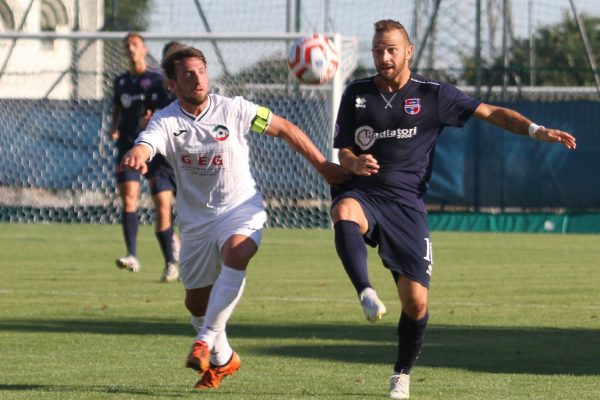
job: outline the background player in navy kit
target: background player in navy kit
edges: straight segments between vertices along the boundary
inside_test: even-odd
[[[139,172],[125,168],[120,165],[121,160],[128,150],[132,147],[139,132],[139,121],[144,109],[145,91],[157,82],[161,82],[163,78],[160,71],[148,68],[146,61],[147,50],[142,35],[131,32],[123,40],[124,50],[129,63],[129,70],[114,79],[113,94],[112,124],[110,134],[112,140],[116,141],[118,150],[116,172],[117,185],[122,204],[122,215],[121,220],[127,252],[127,256],[117,259],[116,263],[118,267],[135,272],[139,272],[140,266],[137,256],[137,233],[138,229],[137,210],[137,205],[140,189],[141,176]]]
[[[155,210],[155,233],[165,260],[165,265],[160,280],[164,282],[174,282],[180,277],[176,264],[178,257],[179,240],[173,229],[171,203],[176,190],[175,178],[173,170],[170,165],[162,155],[156,155],[148,164],[148,170],[144,177],[149,180],[150,191],[153,199]],[[152,116],[156,111],[165,107],[175,100],[176,96],[168,87],[168,80],[164,79],[154,83],[145,93],[145,111],[140,119],[139,124],[140,129],[144,130]],[[162,52],[163,59],[172,52],[185,46],[179,42],[171,41],[164,45]]]
[[[410,72],[409,63],[413,49],[406,31],[398,21],[384,20],[376,22],[371,52],[378,75],[352,82],[343,94],[337,120],[334,147],[339,148],[339,160],[343,168],[355,175],[343,185],[332,190],[332,217],[334,225],[336,249],[346,271],[356,289],[367,320],[375,321],[387,312],[368,279],[366,243],[377,247],[384,266],[392,271],[402,307],[398,328],[398,355],[390,381],[390,397],[396,399],[409,398],[410,371],[420,351],[428,318],[428,289],[433,262],[424,201],[431,170],[434,148],[441,130],[446,126],[463,126],[472,115],[516,134],[530,136],[541,141],[562,143],[567,149],[575,149],[575,140],[569,133],[539,126],[515,111],[482,103],[471,98],[448,83],[436,82]]]

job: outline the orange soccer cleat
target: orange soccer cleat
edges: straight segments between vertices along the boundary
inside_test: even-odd
[[[202,341],[196,340],[193,345],[189,354],[186,361],[185,367],[194,369],[200,374],[204,373],[209,369],[210,365],[210,350],[206,342]]]
[[[241,363],[239,357],[236,352],[233,352],[232,356],[229,362],[223,366],[217,367],[211,365],[209,369],[205,372],[201,380],[200,380],[195,384],[194,388],[199,389],[215,389],[219,387],[222,380],[224,378],[227,376],[232,375],[239,369]]]

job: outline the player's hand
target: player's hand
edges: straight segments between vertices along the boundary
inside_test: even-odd
[[[114,129],[110,132],[110,136],[111,140],[116,141],[119,139],[120,135],[120,131],[118,129]]]
[[[379,165],[376,159],[370,154],[364,154],[355,158],[352,167],[352,172],[357,175],[365,176],[369,176],[375,174],[379,171]]]
[[[541,127],[535,132],[536,138],[541,141],[550,142],[559,142],[563,144],[567,149],[576,149],[576,140],[573,136],[566,132],[556,129],[552,129]]]
[[[323,176],[330,185],[334,186],[339,185],[345,182],[350,179],[351,175],[339,165],[328,161],[326,161],[319,169],[319,173]]]
[[[146,162],[148,158],[141,150],[138,145],[134,147],[126,153],[121,162],[121,164],[123,167],[139,171],[143,175],[147,173],[148,167]]]

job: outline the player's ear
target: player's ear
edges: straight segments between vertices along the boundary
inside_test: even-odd
[[[405,55],[405,57],[407,61],[411,59],[413,52],[413,47],[410,43],[406,48]]]
[[[168,90],[173,91],[175,88],[175,81],[170,79],[167,79],[167,86]]]

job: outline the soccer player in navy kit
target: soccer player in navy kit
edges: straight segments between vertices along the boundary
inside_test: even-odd
[[[113,98],[112,121],[110,135],[117,145],[116,174],[118,189],[122,204],[122,214],[121,221],[127,251],[127,255],[116,260],[116,264],[120,268],[136,272],[140,271],[140,264],[137,258],[137,233],[138,229],[137,204],[140,191],[141,176],[139,172],[125,168],[120,165],[122,158],[133,146],[136,138],[140,131],[139,122],[144,112],[145,92],[154,85],[163,81],[163,76],[159,70],[148,68],[146,61],[147,50],[143,38],[140,34],[131,32],[123,40],[124,49],[129,63],[128,71],[116,77],[113,84]]]
[[[424,198],[431,173],[434,148],[440,133],[445,126],[463,126],[472,115],[518,135],[530,136],[541,141],[562,143],[567,149],[575,149],[575,138],[565,132],[540,126],[515,111],[479,102],[447,83],[432,81],[422,76],[410,73],[409,64],[413,49],[406,31],[398,21],[383,20],[375,23],[372,52],[377,75],[350,83],[343,94],[337,119],[334,146],[339,149],[339,159],[342,167],[353,174],[353,178],[341,186],[332,189],[332,218],[334,225],[336,249],[343,265],[357,292],[366,318],[374,323],[387,312],[368,279],[366,244],[377,246],[383,265],[390,270],[395,281],[402,309],[398,325],[398,352],[393,374],[390,378],[390,399],[409,399],[410,371],[420,352],[428,319],[428,291],[433,262]]]

